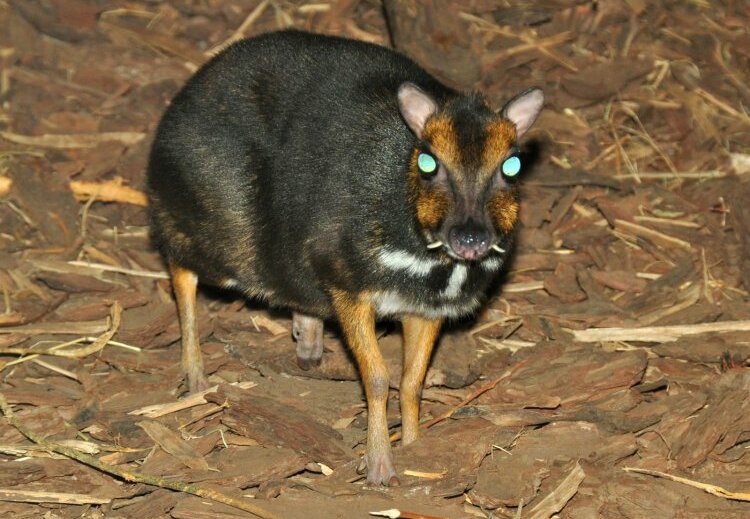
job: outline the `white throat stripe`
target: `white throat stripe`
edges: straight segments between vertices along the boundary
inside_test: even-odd
[[[393,270],[402,270],[414,276],[426,276],[436,267],[441,264],[438,260],[421,258],[406,251],[389,249],[384,248],[380,250],[378,254],[381,264],[386,267]]]
[[[465,264],[455,264],[452,272],[448,280],[448,283],[441,295],[446,298],[455,298],[460,294],[462,287],[467,278],[468,268]]]

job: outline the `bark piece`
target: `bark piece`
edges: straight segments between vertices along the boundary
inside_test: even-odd
[[[354,454],[342,443],[340,433],[316,420],[312,414],[268,397],[261,396],[256,393],[247,394],[226,385],[215,393],[210,393],[205,396],[206,400],[220,405],[228,401],[230,405],[222,415],[222,422],[234,432],[254,439],[263,445],[272,446],[284,446],[308,455],[312,461],[322,462],[334,468],[352,459]]]
[[[620,59],[619,58],[608,62],[591,65],[576,73],[569,74],[562,79],[561,84],[566,91],[576,97],[593,101],[598,101],[606,99],[625,88],[627,84],[651,71],[653,67],[653,62],[648,60]]]

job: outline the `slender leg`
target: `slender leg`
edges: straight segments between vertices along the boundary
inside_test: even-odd
[[[390,486],[399,484],[393,464],[392,455],[388,434],[386,411],[389,386],[388,373],[378,345],[375,330],[375,311],[370,303],[354,297],[342,291],[333,291],[332,299],[342,330],[358,364],[366,394],[368,410],[368,421],[367,442],[365,459],[367,466],[367,481],[372,484],[379,484]]]
[[[436,341],[442,323],[440,319],[432,320],[417,316],[407,316],[402,319],[404,341],[403,356],[403,373],[400,388],[400,398],[402,421],[402,444],[406,445],[416,440],[418,436],[419,409],[422,387],[433,347]]]
[[[187,378],[189,390],[192,393],[200,391],[209,387],[204,374],[204,368],[197,327],[196,310],[197,275],[192,271],[170,262],[173,287],[178,308],[182,340],[182,368]]]
[[[293,336],[297,343],[296,349],[297,357],[297,362],[300,368],[304,370],[308,370],[312,367],[320,365],[322,359],[323,349],[323,338],[324,324],[322,320],[318,318],[295,312],[293,314]]]

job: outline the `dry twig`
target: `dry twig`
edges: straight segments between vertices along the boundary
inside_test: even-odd
[[[239,499],[215,490],[205,488],[184,482],[152,475],[142,474],[104,463],[92,456],[82,453],[75,449],[59,445],[48,441],[41,436],[25,427],[19,422],[4,396],[0,392],[0,408],[10,425],[16,428],[21,434],[50,452],[65,456],[86,465],[129,482],[140,483],[191,494],[225,504],[251,513],[263,519],[279,519],[278,516],[246,500]]]
[[[110,323],[107,329],[98,337],[93,340],[88,346],[84,346],[72,349],[68,349],[67,347],[86,341],[79,339],[59,344],[47,350],[36,353],[32,353],[28,348],[8,348],[1,351],[4,353],[11,353],[24,355],[20,358],[0,365],[0,369],[13,365],[32,360],[37,358],[41,355],[50,355],[71,358],[82,358],[102,350],[111,340],[119,328],[121,320],[122,308],[120,304],[115,301],[110,310]]]
[[[69,261],[68,264],[73,266],[96,270],[102,272],[115,272],[137,277],[143,277],[157,279],[169,279],[169,274],[163,271],[150,271],[124,268],[100,263],[94,263],[86,261]]]
[[[750,492],[735,492],[729,491],[720,486],[704,483],[673,475],[653,470],[630,467],[623,467],[624,471],[648,475],[661,478],[667,479],[703,490],[710,494],[727,499],[750,502]]]
[[[620,219],[615,219],[614,224],[616,229],[622,232],[627,232],[632,234],[649,240],[655,244],[666,247],[676,247],[687,250],[692,250],[692,245],[688,242],[680,239],[660,232],[647,227]]]
[[[498,56],[493,58],[486,66],[491,69],[496,64],[512,55],[534,49],[573,72],[578,72],[579,70],[573,63],[548,48],[556,46],[569,40],[575,38],[574,34],[568,31],[544,38],[538,39],[533,36],[515,31],[510,28],[502,27],[477,16],[464,12],[460,12],[459,17],[469,22],[475,23],[480,27],[485,30],[508,37],[521,39],[525,44],[502,51]]]
[[[269,0],[264,0],[254,8],[239,27],[225,40],[208,50],[205,54],[208,56],[213,56],[233,43],[247,36],[247,34],[253,25],[262,15],[269,3]]]

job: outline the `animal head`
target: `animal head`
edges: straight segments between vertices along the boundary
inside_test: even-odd
[[[401,114],[416,138],[409,165],[409,192],[416,211],[416,218],[427,248],[445,250],[452,258],[460,260],[479,260],[495,251],[504,252],[501,245],[513,229],[517,218],[519,206],[514,182],[521,168],[517,141],[531,126],[541,110],[544,100],[543,92],[537,88],[526,90],[512,99],[498,112],[493,111],[479,94],[457,96],[440,105],[428,94],[412,83],[404,83],[398,89],[398,100]]]

